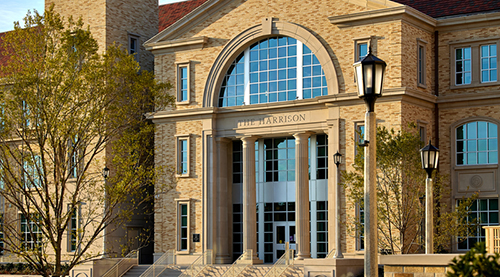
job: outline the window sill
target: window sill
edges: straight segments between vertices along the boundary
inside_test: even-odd
[[[176,253],[176,255],[190,255],[191,253],[187,250],[177,250]]]
[[[470,84],[458,85],[450,85],[450,89],[454,90],[455,89],[465,89],[470,88],[483,87],[500,85],[500,82],[496,81],[498,82],[491,82],[481,83],[475,82]]]
[[[189,178],[190,176],[190,174],[176,174],[175,177],[180,178]]]
[[[183,106],[191,104],[190,103],[190,101],[183,101],[181,102],[175,102],[175,105]]]
[[[458,165],[454,166],[454,170],[470,170],[487,169],[496,169],[498,168],[498,164],[480,164],[478,165]]]

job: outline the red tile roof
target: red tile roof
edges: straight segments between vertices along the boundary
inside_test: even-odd
[[[430,16],[435,18],[468,14],[491,12],[496,10],[500,11],[500,0],[428,0],[392,0],[398,3],[410,6]]]
[[[3,40],[7,32],[3,32],[5,33],[0,33],[0,70],[1,68],[1,67],[6,65],[7,62],[9,57],[8,56],[4,56],[2,52],[3,52]],[[0,76],[3,75],[1,71],[0,72]]]
[[[178,2],[159,6],[159,32],[160,32],[174,23],[207,1],[208,0],[190,0],[186,1]]]

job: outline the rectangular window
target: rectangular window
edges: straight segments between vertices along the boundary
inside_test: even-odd
[[[357,210],[357,215],[358,225],[356,229],[357,237],[357,250],[364,250],[364,212],[363,203],[359,203],[361,204],[357,204],[358,212]]]
[[[421,86],[425,87],[426,85],[426,43],[418,39],[417,44],[417,49],[418,53],[417,54],[418,60],[417,77],[418,85]]]
[[[189,200],[181,200],[177,199],[177,209],[178,207],[177,216],[177,251],[184,251],[189,252],[190,246],[190,239],[189,241],[190,233],[189,227],[190,225],[190,220],[189,215],[190,209]]]
[[[355,155],[357,155],[360,150],[360,146],[359,145],[364,143],[364,138],[365,128],[364,123],[356,123],[355,126],[355,143],[354,147],[355,151]]]
[[[36,215],[32,214],[27,217],[23,214],[21,214],[21,227],[20,225],[21,233],[21,237],[22,243],[23,248],[28,250],[32,250],[41,245],[42,241],[42,231],[38,224],[38,219]]]
[[[276,138],[272,139],[264,139],[265,162],[264,166],[265,174],[264,178],[265,182],[274,182],[295,181],[295,138]]]
[[[71,252],[76,251],[77,246],[78,230],[78,213],[77,209],[73,209],[70,216],[69,229],[69,251]]]
[[[471,207],[467,222],[472,219],[476,219],[478,224],[476,231],[465,238],[459,238],[458,250],[468,250],[474,246],[478,242],[485,242],[485,230],[481,227],[486,226],[498,225],[499,221],[498,206],[498,199],[478,199],[473,202]]]
[[[316,139],[317,155],[317,172],[316,179],[327,179],[328,177],[328,139],[327,135],[317,135]]]
[[[233,204],[233,260],[236,260],[243,252],[243,205],[241,204]],[[271,224],[270,231],[272,231],[272,222]]]
[[[189,177],[190,171],[190,148],[189,150],[190,141],[189,136],[178,136],[177,139],[177,173],[178,177]]]
[[[137,36],[129,35],[129,54],[134,55],[135,60],[138,62],[139,62],[139,50],[140,48],[139,43],[139,39]]]
[[[356,56],[355,60],[358,61],[364,58],[368,53],[368,48],[369,46],[367,41],[363,41],[363,42],[356,43]]]
[[[41,157],[37,155],[34,155],[32,159],[26,158],[28,159],[24,161],[23,166],[23,177],[24,184],[26,188],[30,188],[41,187],[43,182],[43,169],[42,164]]]
[[[71,178],[76,178],[78,177],[79,169],[78,164],[79,166],[79,152],[77,147],[78,143],[77,138],[75,138],[69,141],[69,154],[68,152],[69,160],[68,171],[70,179]]]
[[[325,258],[328,253],[328,201],[317,201],[316,204],[317,236],[317,258]]]
[[[481,46],[481,83],[490,82],[497,82],[497,48],[495,43],[490,45],[485,45]]]
[[[183,63],[177,64],[177,104],[189,104],[190,102],[190,62],[186,62],[188,63]]]
[[[471,47],[466,47],[462,48],[455,48],[455,84],[458,85],[471,84],[472,75],[471,70]]]
[[[0,254],[4,252],[3,249],[4,251],[4,215],[2,214],[0,214]]]

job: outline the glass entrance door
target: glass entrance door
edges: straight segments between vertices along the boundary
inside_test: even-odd
[[[295,222],[278,222],[274,224],[274,250],[275,248],[274,255],[274,263],[285,253],[286,247],[286,242],[289,242],[290,249],[296,249],[295,239],[296,235],[295,228]]]

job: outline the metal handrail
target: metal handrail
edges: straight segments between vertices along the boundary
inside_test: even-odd
[[[293,249],[289,249],[285,251],[285,252],[280,258],[273,266],[264,276],[265,277],[279,277],[289,266],[293,265],[294,261],[294,251]]]
[[[500,226],[484,226],[481,228],[485,229],[485,237],[486,251],[489,253],[500,253]]]
[[[195,277],[200,273],[208,266],[213,264],[212,250],[206,250],[206,251],[202,253],[202,255],[195,260],[179,277]]]
[[[253,265],[252,249],[247,249],[232,265],[229,269],[224,272],[220,277],[235,277],[245,270],[248,266]]]
[[[137,259],[137,250],[133,250],[124,257],[122,258],[116,263],[107,271],[101,276],[103,277],[120,277],[132,267],[138,264]],[[130,260],[132,260],[131,264]],[[129,261],[129,263],[125,262]]]
[[[168,250],[145,271],[139,276],[142,277],[154,277],[158,276],[164,271],[171,265],[175,264],[175,251],[173,250]]]
[[[337,249],[332,249],[327,255],[325,258],[325,259],[329,259],[334,257],[335,253],[335,250]]]

